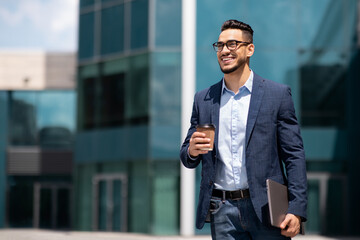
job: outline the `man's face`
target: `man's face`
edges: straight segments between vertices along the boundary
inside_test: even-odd
[[[229,50],[225,44],[222,51],[217,52],[217,56],[220,68],[223,73],[228,74],[234,72],[245,65],[247,62],[248,57],[252,56],[254,48],[253,44],[240,43],[238,47],[234,50]],[[238,29],[228,29],[224,31],[219,35],[218,42],[222,42],[225,43],[230,40],[247,41],[243,36],[242,31]]]

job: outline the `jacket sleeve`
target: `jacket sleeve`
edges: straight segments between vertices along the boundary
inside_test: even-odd
[[[303,143],[300,133],[300,128],[296,116],[290,88],[288,86],[283,96],[278,114],[278,122],[277,124],[278,128],[277,132],[278,136],[278,149],[280,158],[284,163],[288,182],[289,200],[289,205],[288,212],[301,217],[303,221],[306,221],[307,195],[307,188],[306,165]]]
[[[184,166],[188,168],[195,168],[199,165],[200,161],[201,163],[202,155],[200,155],[195,159],[197,160],[190,159],[188,152],[189,142],[192,135],[196,130],[196,125],[197,125],[199,121],[198,120],[199,116],[198,115],[198,108],[196,98],[197,100],[197,95],[196,93],[194,100],[192,114],[191,118],[190,123],[191,124],[186,137],[181,147],[180,152],[180,159]]]

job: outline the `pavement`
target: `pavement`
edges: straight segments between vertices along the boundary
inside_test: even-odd
[[[57,231],[34,229],[0,229],[0,239],[3,240],[116,240],[182,240],[211,240],[211,236],[191,236],[187,237],[177,236],[158,236],[142,234],[128,233],[104,232],[88,232],[66,231]],[[360,240],[360,237],[328,237],[316,235],[307,235],[303,236],[297,236],[292,239],[299,240]]]

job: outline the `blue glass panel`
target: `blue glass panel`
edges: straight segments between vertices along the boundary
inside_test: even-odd
[[[149,127],[142,125],[144,126],[130,126],[119,128],[103,129],[81,132],[76,135],[76,140],[75,161],[79,163],[92,162],[119,161],[139,161],[147,159],[148,155],[149,139]]]
[[[162,53],[158,52],[153,54],[151,57],[152,69],[153,69],[151,79],[151,96],[152,118],[154,123],[160,125],[164,124],[169,125],[180,125],[180,111],[181,85],[181,56],[179,52],[171,53]]]
[[[38,92],[16,91],[12,93],[11,101],[10,118],[12,123],[11,127],[10,144],[13,145],[34,145],[68,147],[72,145],[72,139],[75,129],[75,93],[72,91],[44,91]]]
[[[37,117],[38,115],[37,125],[39,129],[51,126],[55,127],[57,126],[66,128],[72,132],[76,131],[75,130],[75,99],[76,97],[74,91],[62,92],[56,92],[46,91],[40,93],[38,97],[37,106]]]
[[[101,21],[101,53],[102,55],[106,54],[119,52],[123,51],[124,47],[124,5],[119,5],[108,8],[103,9],[101,16],[102,16]]]
[[[217,56],[215,51],[211,48],[206,51],[198,51],[197,54],[197,58],[196,85],[196,91],[206,88],[222,79],[223,75],[218,64]],[[192,98],[194,97],[192,96],[188,96]]]
[[[136,0],[131,2],[131,49],[137,49],[146,47],[148,43],[148,1],[146,0]]]
[[[94,13],[92,12],[90,13],[82,14],[80,15],[79,30],[79,40],[78,53],[78,57],[80,60],[92,57],[94,54]]]
[[[301,130],[307,159],[314,160],[321,160],[346,159],[349,153],[348,148],[349,144],[346,131],[342,131],[335,128],[305,128]]]
[[[120,0],[121,1],[117,0],[101,0],[102,3],[115,2],[124,2]]]
[[[256,42],[255,46],[259,48],[283,48],[296,47],[299,41],[298,22],[299,15],[297,5],[294,1],[280,0],[266,1],[268,0],[259,0],[257,1],[249,1],[247,2],[249,14],[249,23],[252,27],[254,31],[254,38]]]
[[[85,7],[93,5],[95,0],[80,0],[80,7]]]
[[[300,1],[301,31],[301,46],[305,48],[336,48],[343,49],[349,46],[353,40],[353,29],[356,22],[356,15],[357,1],[352,0],[348,1],[320,0],[318,1],[306,0]]]
[[[128,58],[131,63],[130,68],[127,73],[125,97],[125,115],[129,122],[138,123],[143,122],[148,119],[149,113],[149,54],[142,54]]]
[[[207,49],[212,48],[211,44],[217,41],[218,37],[220,33],[221,25],[227,20],[232,19],[236,19],[242,21],[247,22],[249,13],[247,11],[247,6],[246,1],[222,0],[221,3],[219,1],[197,0],[197,29],[196,27],[197,34],[197,47],[201,49]]]
[[[298,65],[297,52],[295,51],[280,51],[276,49],[273,49],[265,51],[257,50],[255,47],[255,52],[250,61],[250,68],[256,73],[260,75],[265,78],[270,79],[277,82],[282,83],[289,85],[291,84],[293,80],[288,78],[288,73],[297,69]]]
[[[151,57],[152,69],[153,69],[151,77],[151,98],[151,118],[152,122],[151,135],[151,157],[154,159],[177,159],[180,142],[180,113],[181,109],[180,105],[181,97],[181,55],[179,52],[169,53],[162,53],[158,52],[153,54]]]
[[[155,22],[156,22],[155,27],[155,45],[163,47],[166,46],[181,46],[181,1],[175,0],[157,0],[156,3],[156,12],[155,10],[156,15]]]

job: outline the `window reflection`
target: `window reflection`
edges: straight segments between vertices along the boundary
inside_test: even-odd
[[[301,119],[303,126],[331,126],[344,127],[346,113],[344,108],[346,101],[346,71],[345,67],[339,64],[335,64],[333,65],[310,65],[301,67],[301,92],[302,96],[301,100],[302,112]]]
[[[140,125],[148,123],[149,119],[149,79],[148,54],[141,54],[124,58],[103,64],[98,64],[101,73],[95,71],[88,74],[80,68],[79,86],[80,90],[79,102],[80,112],[82,112],[83,119],[80,118],[79,125],[79,130],[88,129],[93,129],[113,127],[118,127],[126,125]]]
[[[123,124],[124,120],[124,108],[125,96],[124,77],[124,73],[120,74],[115,74],[107,76],[104,76],[101,82],[101,93],[100,104],[101,112],[100,116],[101,118],[100,122],[100,126],[117,126]]]
[[[43,147],[70,147],[73,141],[73,136],[75,128],[75,95],[73,91],[16,91],[10,93],[10,145],[17,146],[30,146],[39,145]]]

